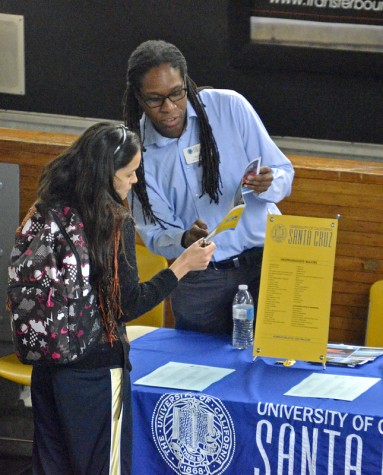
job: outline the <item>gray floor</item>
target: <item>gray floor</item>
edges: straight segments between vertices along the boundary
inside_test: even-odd
[[[0,475],[32,475],[31,463],[31,459],[28,457],[8,457],[0,455]]]
[[[33,473],[30,468],[31,464],[31,457],[33,430],[32,408],[26,407],[20,399],[22,387],[14,383],[0,378],[0,475],[29,475]]]

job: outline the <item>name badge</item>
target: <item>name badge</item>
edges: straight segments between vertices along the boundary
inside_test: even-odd
[[[186,164],[189,165],[197,162],[198,164],[200,153],[200,144],[196,144],[194,145],[183,149],[183,153],[185,158]]]

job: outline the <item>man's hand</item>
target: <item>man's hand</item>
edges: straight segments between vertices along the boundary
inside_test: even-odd
[[[258,194],[267,191],[271,184],[273,180],[273,176],[271,168],[266,166],[261,166],[259,174],[249,173],[245,178],[243,182],[243,186],[250,189],[254,192]]]
[[[208,228],[205,222],[201,219],[197,219],[193,224],[191,228],[185,232],[182,239],[182,243],[183,247],[188,248],[192,244],[202,238],[206,237],[209,233]]]

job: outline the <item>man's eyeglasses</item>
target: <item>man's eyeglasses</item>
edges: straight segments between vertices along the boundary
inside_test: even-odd
[[[114,156],[120,150],[122,146],[125,142],[127,137],[127,132],[129,129],[125,125],[121,124],[122,125],[118,125],[117,128],[121,128],[122,130],[122,136],[120,141],[114,152]]]
[[[161,96],[145,98],[140,93],[140,97],[145,104],[150,108],[159,108],[163,106],[164,102],[168,99],[172,102],[174,103],[181,100],[185,97],[187,92],[187,89],[188,88],[184,87],[180,89],[173,92],[166,96]]]

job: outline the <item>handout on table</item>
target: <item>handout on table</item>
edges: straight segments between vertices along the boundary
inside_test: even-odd
[[[153,371],[149,374],[135,381],[133,384],[177,389],[201,391],[207,388],[207,387],[223,378],[227,375],[235,371],[234,369],[223,368],[200,365],[174,362],[170,362]]]
[[[381,378],[364,377],[314,373],[312,374],[299,383],[284,394],[290,396],[306,397],[325,398],[352,401],[362,394],[379,381]]]

